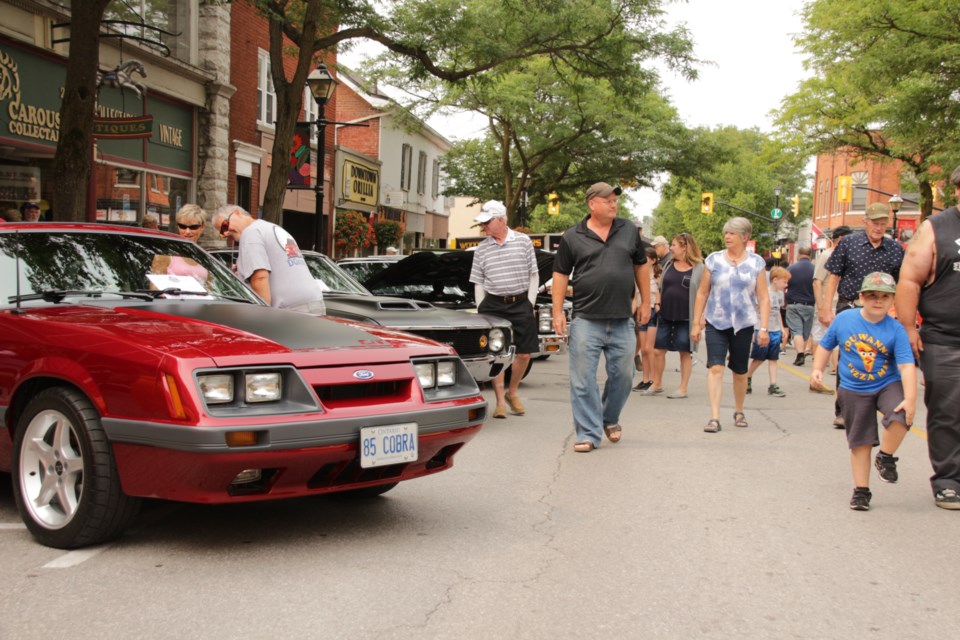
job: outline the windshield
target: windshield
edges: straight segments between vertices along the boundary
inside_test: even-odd
[[[117,292],[143,292],[157,296],[166,289],[165,297],[190,297],[207,296],[237,298],[250,302],[258,302],[257,298],[221,263],[194,244],[171,235],[162,237],[142,234],[126,234],[109,231],[58,229],[0,233],[0,288],[0,305],[10,306],[16,303],[10,299],[18,294],[22,297],[53,291],[70,291],[89,296],[101,291],[110,296]],[[15,276],[19,269],[19,292]]]
[[[325,293],[329,291],[339,293],[358,295],[369,295],[371,294],[350,275],[326,257],[316,253],[308,252],[303,252],[304,258],[313,277],[321,282]]]

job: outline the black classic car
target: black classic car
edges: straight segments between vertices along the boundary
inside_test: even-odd
[[[432,251],[417,252],[409,256],[376,256],[342,259],[338,263],[368,289],[379,295],[389,295],[424,301],[447,308],[467,310],[476,308],[473,284],[469,280],[473,257],[473,251]],[[545,287],[552,276],[553,254],[546,251],[536,250],[541,289],[535,309],[539,335],[539,351],[532,356],[542,358],[567,350],[565,338],[556,334],[553,328],[553,303]],[[564,311],[569,319],[571,306],[565,305]]]
[[[374,295],[325,255],[310,251],[301,251],[314,278],[322,284],[327,315],[369,323],[422,336],[453,347],[478,382],[485,382],[495,377],[512,362],[514,351],[510,323],[497,317],[437,307],[428,302],[407,298]],[[216,256],[228,264],[235,260],[236,249],[222,249],[211,251]]]

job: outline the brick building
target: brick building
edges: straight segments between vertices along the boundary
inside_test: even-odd
[[[451,199],[443,196],[443,177],[440,168],[442,157],[452,146],[448,140],[427,125],[401,113],[399,105],[380,93],[375,86],[368,86],[353,73],[341,69],[337,92],[336,121],[367,126],[336,126],[336,180],[334,194],[337,211],[360,211],[370,216],[371,221],[392,220],[400,224],[404,232],[404,253],[416,248],[445,248],[447,243]]]
[[[826,233],[838,226],[846,225],[856,229],[864,226],[863,215],[867,206],[876,202],[888,203],[892,194],[899,194],[904,200],[896,216],[897,227],[900,237],[911,236],[919,223],[919,188],[909,186],[912,174],[904,169],[899,161],[882,161],[870,158],[859,160],[851,154],[839,152],[817,156],[816,163],[812,222]],[[851,176],[853,185],[851,202],[837,202],[838,180],[839,176]]]

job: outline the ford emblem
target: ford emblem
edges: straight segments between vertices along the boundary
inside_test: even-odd
[[[360,380],[369,380],[374,377],[374,373],[369,370],[358,370],[353,373],[353,377]]]

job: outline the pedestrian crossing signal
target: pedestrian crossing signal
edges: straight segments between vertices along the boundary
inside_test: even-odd
[[[705,214],[713,214],[714,198],[713,193],[706,192],[701,194],[701,212]]]

